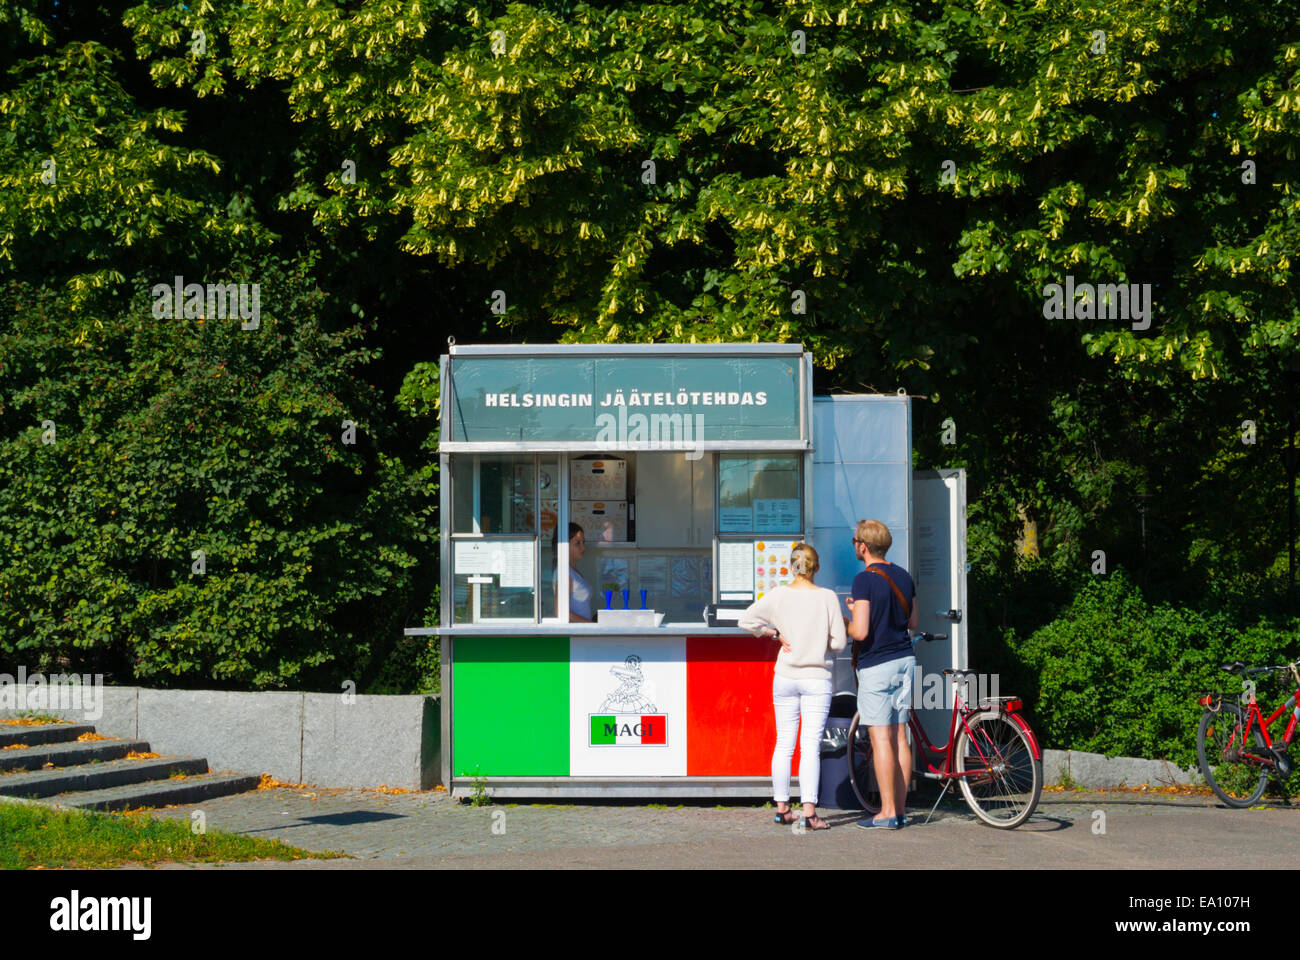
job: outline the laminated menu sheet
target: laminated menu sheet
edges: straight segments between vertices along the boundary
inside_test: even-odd
[[[534,555],[534,543],[529,542],[510,542],[501,544],[500,587],[533,587]]]
[[[488,576],[471,582],[490,583],[493,576],[499,576],[501,587],[533,587],[534,565],[534,544],[530,541],[476,541],[456,541],[454,552],[454,569],[456,575],[467,575]]]
[[[456,541],[454,552],[454,567],[456,575],[467,574],[483,574],[500,572],[500,542],[476,540],[474,541]]]
[[[750,599],[754,591],[755,564],[753,559],[754,553],[754,544],[749,541],[721,541],[719,545],[719,595],[722,600]]]
[[[793,582],[794,576],[790,566],[790,555],[796,541],[764,539],[754,542],[753,562],[756,599],[779,586],[787,585]]]

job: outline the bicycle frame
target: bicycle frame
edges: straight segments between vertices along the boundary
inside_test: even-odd
[[[1282,737],[1283,746],[1289,746],[1299,724],[1293,710],[1300,699],[1300,674],[1293,663],[1289,665],[1298,685],[1293,695],[1265,719],[1254,694],[1253,684],[1248,687],[1248,700],[1246,706],[1246,724],[1242,731],[1241,745],[1237,746],[1238,756],[1268,766],[1276,766],[1276,758],[1272,756],[1261,756],[1244,749],[1250,740],[1254,725],[1258,721],[1258,729],[1270,751],[1275,750],[1274,743],[1269,734],[1269,727],[1285,712],[1290,712],[1291,716]],[[1200,703],[1208,709],[1216,698],[1221,701],[1225,694],[1210,694],[1201,698]],[[1225,749],[1234,749],[1235,730]]]
[[[979,769],[963,771],[955,771],[955,747],[959,723],[969,737],[977,753],[987,768],[991,760],[984,755],[979,738],[975,736],[967,722],[968,717],[983,711],[968,706],[962,698],[954,681],[954,702],[946,743],[936,747],[929,740],[914,710],[909,713],[909,726],[915,743],[927,754],[944,757],[942,769],[937,768],[927,758],[924,765],[929,769],[918,771],[929,779],[955,780],[986,772]],[[1035,735],[1020,715],[1023,704],[1019,698],[1007,700],[994,700],[984,709],[997,711],[1008,717],[1022,729],[1029,739],[1035,760],[1041,760],[1041,750]]]
[[[1300,698],[1300,687],[1294,694],[1283,704],[1276,709],[1268,718],[1264,718],[1253,693],[1249,699],[1246,725],[1243,731],[1243,748],[1249,741],[1253,724],[1258,720],[1259,730],[1263,737],[1266,745],[1271,751],[1274,747],[1274,743],[1269,734],[1269,727],[1285,712],[1290,712],[1291,716],[1283,735],[1282,742],[1289,747],[1298,724],[1293,712],[1296,703]],[[1275,758],[1259,756],[1241,749],[1240,756],[1271,764],[1275,763]]]

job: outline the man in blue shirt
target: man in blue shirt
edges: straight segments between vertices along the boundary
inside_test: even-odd
[[[853,656],[858,678],[858,707],[861,723],[867,726],[872,744],[874,768],[881,797],[880,815],[860,821],[857,826],[896,828],[906,825],[905,806],[913,759],[907,738],[907,726],[912,697],[913,675],[917,662],[912,649],[911,634],[918,626],[914,584],[907,570],[884,559],[893,539],[886,525],[874,520],[859,521],[853,540],[857,558],[865,562],[865,569],[853,581],[847,632],[853,639]]]

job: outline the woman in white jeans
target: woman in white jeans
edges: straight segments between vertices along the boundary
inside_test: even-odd
[[[779,587],[759,598],[739,619],[740,627],[757,636],[772,636],[782,643],[774,666],[773,698],[777,735],[772,764],[777,824],[793,823],[794,816],[789,804],[791,766],[801,715],[803,719],[799,780],[803,810],[800,826],[818,831],[830,827],[816,813],[820,772],[820,743],[831,703],[833,661],[829,652],[844,650],[847,640],[840,602],[832,590],[817,587],[812,580],[820,566],[815,548],[801,542],[792,548],[791,563],[796,580],[789,586]]]

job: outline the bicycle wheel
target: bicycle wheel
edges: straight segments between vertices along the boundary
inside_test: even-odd
[[[874,781],[873,753],[868,728],[859,724],[859,715],[855,713],[849,728],[847,757],[849,768],[849,778],[855,795],[865,811],[872,815],[878,814],[881,808],[880,797]]]
[[[1205,711],[1200,721],[1197,736],[1197,751],[1200,770],[1207,783],[1222,802],[1231,807],[1249,807],[1258,802],[1267,786],[1268,769],[1259,763],[1241,759],[1239,755],[1243,742],[1246,720],[1238,706],[1224,703],[1217,712]],[[1256,727],[1252,731],[1256,754],[1267,754],[1261,731]]]
[[[1042,761],[1034,757],[1030,738],[1017,722],[997,712],[990,711],[971,715],[959,734],[955,749],[955,771],[971,773],[959,779],[960,788],[968,805],[983,822],[995,827],[1007,829],[1019,826],[1033,813],[1040,799],[1043,782]]]

